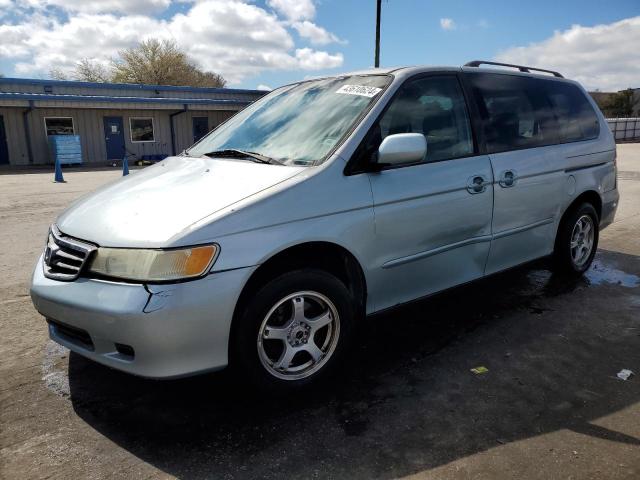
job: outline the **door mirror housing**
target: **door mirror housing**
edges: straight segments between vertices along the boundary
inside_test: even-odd
[[[377,162],[378,166],[398,165],[400,164],[420,162],[425,158],[427,151],[427,141],[424,135],[419,133],[403,133],[386,136],[378,148]]]

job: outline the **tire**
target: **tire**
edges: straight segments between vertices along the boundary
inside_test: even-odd
[[[322,270],[302,269],[283,274],[269,281],[253,295],[240,307],[231,332],[230,366],[234,376],[243,383],[246,377],[249,387],[278,394],[301,390],[330,376],[345,354],[351,338],[356,318],[355,302],[346,286],[336,277]]]
[[[599,237],[599,219],[595,208],[589,203],[583,203],[568,213],[561,223],[557,234],[554,255],[555,264],[557,269],[566,273],[579,275],[585,272],[590,266],[596,253]]]

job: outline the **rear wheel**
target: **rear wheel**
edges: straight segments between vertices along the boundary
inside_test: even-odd
[[[570,273],[581,274],[590,267],[597,249],[599,237],[599,219],[596,211],[590,203],[584,203],[567,215],[559,227],[555,248],[555,255],[556,264],[560,269]]]
[[[232,337],[231,366],[241,375],[248,378],[252,386],[273,391],[291,391],[316,382],[329,375],[339,362],[346,349],[355,319],[354,302],[349,291],[341,281],[329,273],[320,270],[304,269],[283,274],[269,281],[241,307],[241,312],[234,323]]]

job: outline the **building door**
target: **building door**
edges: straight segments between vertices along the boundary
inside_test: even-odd
[[[122,117],[104,117],[104,126],[107,160],[122,160],[126,152],[123,128],[123,121]]]
[[[201,139],[201,138],[208,133],[208,117],[192,117],[193,127],[193,141],[194,143]]]
[[[3,116],[0,115],[0,164],[9,164],[8,149],[7,145],[6,132]]]

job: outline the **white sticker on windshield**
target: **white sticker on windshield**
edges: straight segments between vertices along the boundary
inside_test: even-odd
[[[369,86],[359,85],[344,85],[338,89],[335,93],[343,94],[356,95],[368,97],[372,97],[382,90],[381,88]]]

